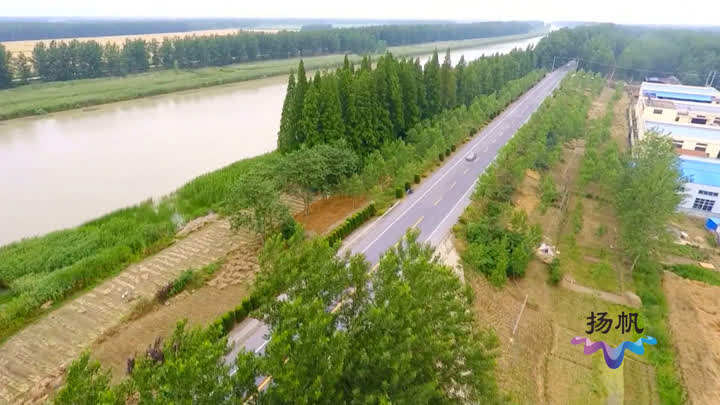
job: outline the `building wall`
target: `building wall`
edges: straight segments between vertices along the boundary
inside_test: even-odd
[[[690,121],[692,116],[679,114],[675,109],[650,106],[646,104],[644,98],[639,98],[635,106],[635,114],[637,118],[638,135],[639,139],[643,139],[646,129],[645,121],[651,121],[664,122],[676,125],[681,125],[691,128],[717,129],[718,136],[716,141],[711,141],[705,138],[695,138],[688,136],[681,136],[677,134],[671,134],[671,138],[675,141],[680,141],[680,145],[676,142],[676,147],[689,151],[695,151],[696,148],[702,149],[702,145],[705,145],[705,157],[712,158],[720,158],[720,126],[708,124],[707,125],[693,124]],[[708,123],[713,123],[718,116],[708,113],[703,115],[708,119]]]
[[[692,183],[685,183],[685,198],[679,207],[680,210],[694,215],[707,217],[712,216],[719,216],[716,214],[720,214],[720,187],[711,186]],[[696,203],[700,203],[697,199],[705,200],[714,202],[712,209],[708,211],[694,207]],[[713,195],[701,194],[701,189],[704,192],[715,193],[718,195]]]

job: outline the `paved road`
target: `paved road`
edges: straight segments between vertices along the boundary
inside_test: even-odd
[[[428,242],[436,246],[447,236],[451,228],[470,202],[470,195],[477,179],[492,162],[500,149],[530,117],[559,84],[564,77],[574,66],[568,65],[549,74],[531,89],[507,108],[469,142],[461,146],[444,165],[423,182],[417,189],[377,220],[346,241],[343,250],[364,254],[371,265],[375,265],[383,253],[401,239],[409,228],[416,227],[420,230],[419,241]],[[268,327],[257,320],[249,320],[237,326],[231,333],[230,345],[234,348],[227,358],[230,363],[237,354],[237,345],[241,345],[248,351],[263,353],[268,336]],[[259,383],[260,389],[265,389],[270,378],[261,378]],[[471,153],[478,155],[472,162],[464,158]]]

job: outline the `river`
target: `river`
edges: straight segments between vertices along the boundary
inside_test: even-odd
[[[277,76],[269,78],[57,113],[0,122],[0,245],[22,238],[74,226],[117,209],[170,193],[194,177],[241,159],[258,155],[275,149],[280,116],[286,87],[286,76]],[[451,58],[455,64],[463,54],[468,62],[486,54],[505,53],[516,47],[524,48],[539,41],[540,37],[452,51]],[[427,55],[420,58],[422,62],[428,59]]]

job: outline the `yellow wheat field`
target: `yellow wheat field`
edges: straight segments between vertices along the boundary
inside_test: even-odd
[[[229,29],[201,30],[196,31],[164,33],[125,35],[76,38],[82,41],[94,40],[103,45],[107,43],[116,43],[119,45],[124,43],[125,39],[132,39],[141,38],[150,41],[155,39],[161,42],[164,37],[169,37],[195,35],[225,35],[237,32],[240,28],[231,28]],[[50,39],[45,40],[6,41],[2,43],[6,49],[14,54],[23,53],[30,57],[36,43],[41,42],[50,43]],[[268,29],[260,28],[258,29],[242,29],[245,31],[274,33],[278,33],[279,29]],[[75,38],[63,38],[55,40],[60,41],[69,41]]]

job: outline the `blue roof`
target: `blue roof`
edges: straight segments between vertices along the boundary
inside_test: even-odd
[[[645,123],[646,130],[654,129],[660,133],[674,135],[677,137],[685,137],[694,138],[716,142],[720,142],[720,127],[710,128],[705,128],[696,126],[684,125],[679,125],[668,123],[647,120]]]
[[[684,95],[700,95],[710,97],[716,97],[720,98],[720,91],[712,87],[691,86],[656,83],[643,82],[641,86],[643,91],[672,93]]]
[[[676,92],[660,91],[652,91],[644,90],[642,95],[656,98],[663,99],[680,100],[706,102],[708,103],[712,101],[713,97],[708,95],[699,95]]]
[[[694,159],[683,157],[679,157],[679,166],[683,176],[688,177],[688,182],[699,184],[720,187],[720,160],[698,159]]]

